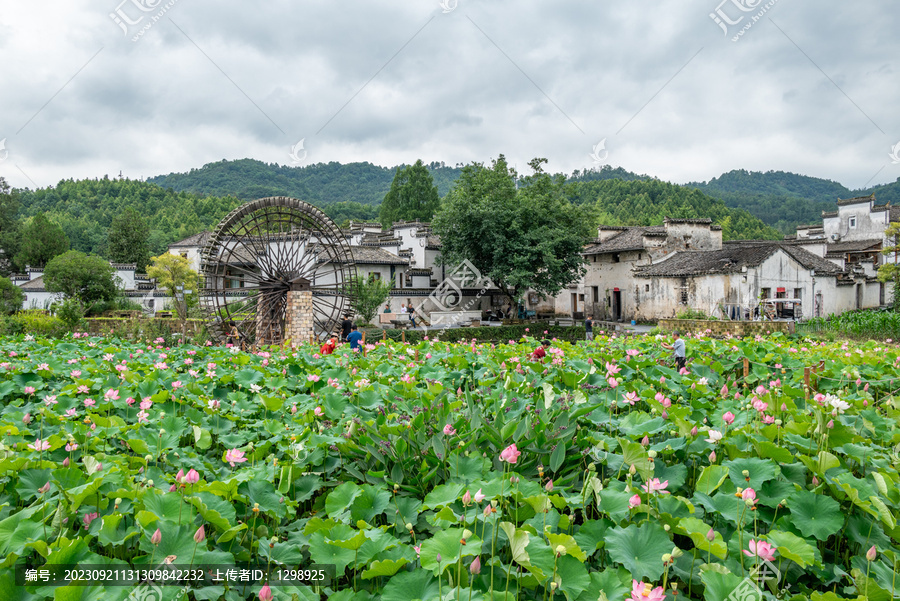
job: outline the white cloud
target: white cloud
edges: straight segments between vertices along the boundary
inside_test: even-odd
[[[212,161],[248,157],[290,165],[289,148],[304,137],[309,161],[363,161],[389,165],[421,159],[457,162],[486,161],[502,153],[523,172],[534,155],[549,158],[551,170],[568,171],[592,167],[591,146],[606,137],[610,164],[677,182],[706,180],[734,168],[793,171],[840,181],[851,188],[862,186],[881,168],[873,184],[900,178],[900,166],[890,164],[887,154],[900,137],[900,118],[893,106],[900,90],[896,71],[898,17],[886,0],[868,3],[779,1],[735,44],[709,19],[717,1],[618,3],[569,0],[542,5],[521,2],[460,0],[457,9],[444,15],[438,2],[272,2],[256,6],[229,0],[179,0],[135,43],[109,18],[120,2],[76,0],[54,7],[18,0],[7,3],[0,21],[0,139],[7,137],[8,159],[0,163],[0,175],[17,186],[46,186],[68,177],[100,177],[123,170],[130,178],[191,169]],[[126,15],[148,17],[129,0],[120,7]],[[164,7],[158,0],[143,0],[145,6]]]

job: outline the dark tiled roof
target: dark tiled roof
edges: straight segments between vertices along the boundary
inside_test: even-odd
[[[665,228],[661,226],[654,227],[634,227],[622,228],[619,233],[601,242],[597,242],[589,245],[585,248],[582,254],[587,255],[592,255],[617,252],[621,252],[633,250],[642,250],[645,248],[643,238],[645,235],[654,236],[666,236]],[[621,229],[619,228],[600,228],[605,230],[610,229]]]
[[[442,246],[439,236],[431,234],[427,236],[426,248],[431,249],[440,249]]]
[[[862,252],[870,250],[881,250],[882,239],[868,239],[870,240],[850,241],[827,244],[827,254],[835,253],[840,254],[851,252]]]
[[[633,271],[637,277],[683,277],[699,275],[727,273],[740,273],[743,267],[755,267],[761,264],[778,250],[782,250],[806,269],[815,269],[819,275],[839,275],[843,271],[833,264],[795,245],[777,243],[769,241],[726,244],[721,250],[709,251],[685,251],[677,252],[669,258],[653,265],[638,267]]]
[[[712,220],[709,218],[696,218],[692,219],[686,218],[671,218],[667,217],[664,219],[665,223],[678,224],[699,224],[704,225],[711,224]]]
[[[23,291],[40,292],[45,291],[43,276],[40,276],[20,286]]]
[[[889,213],[889,221],[892,222],[900,221],[900,206],[891,206]]]
[[[861,197],[857,197],[849,199],[838,199],[837,203],[838,206],[842,206],[854,204],[858,204],[868,202],[874,202],[875,198],[874,194],[870,194],[872,195]]]
[[[823,211],[822,213],[822,217],[825,218],[835,218],[839,215],[837,211],[831,212],[827,212]]]
[[[378,247],[367,247],[353,246],[351,248],[356,264],[382,264],[409,265],[408,259],[403,258],[386,251]]]
[[[193,246],[203,247],[211,233],[210,231],[206,231],[190,236],[182,240],[169,245],[169,247],[195,247]]]

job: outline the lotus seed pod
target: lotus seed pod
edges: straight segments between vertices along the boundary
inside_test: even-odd
[[[147,462],[153,461],[151,460],[153,459],[152,455],[148,454],[144,456],[144,460]]]
[[[669,525],[667,524],[664,525],[664,530],[667,532],[669,532],[671,529]]]
[[[406,530],[412,530],[413,528],[412,524],[408,522],[405,525]]]
[[[743,470],[742,473],[742,475],[746,478],[750,476],[750,474],[748,470]]]
[[[665,565],[672,561],[672,554],[667,553],[662,555],[662,561]]]
[[[592,463],[589,464],[587,469],[590,471],[596,471],[596,464],[592,462]]]
[[[673,558],[678,559],[676,558],[680,558],[683,554],[683,551],[679,548],[678,547],[674,547],[671,554]]]
[[[655,450],[651,450],[649,451],[648,452],[648,456],[652,459],[657,457],[657,453]]]
[[[147,481],[147,485],[150,487],[152,487],[154,486],[154,482],[152,479]]]
[[[558,545],[555,550],[558,556],[562,556],[566,554],[566,547],[562,545]]]

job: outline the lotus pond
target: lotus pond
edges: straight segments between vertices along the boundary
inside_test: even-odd
[[[494,346],[437,342],[370,344],[362,355],[343,348],[323,358],[313,346],[248,353],[228,348],[139,344],[88,336],[60,340],[3,338],[0,351],[0,597],[17,600],[308,599],[358,600],[507,599],[642,601],[791,599],[888,601],[900,597],[898,509],[900,505],[900,401],[900,349],[889,342],[825,343],[775,336],[752,339],[688,339],[689,368],[680,374],[664,361],[658,338],[599,338],[592,344],[554,343],[543,362],[530,361],[533,338]],[[257,564],[295,569],[314,564],[332,566],[333,579],[317,586],[235,583],[156,587],[30,582],[17,586],[17,571],[49,565],[152,567],[168,564],[199,566]]]

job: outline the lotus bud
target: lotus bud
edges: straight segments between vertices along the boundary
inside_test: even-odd
[[[813,476],[812,481],[813,486],[817,486],[819,485],[819,481],[817,477],[815,476]]]
[[[662,560],[663,564],[669,564],[672,560],[673,557],[671,553],[667,553],[662,555]]]
[[[442,557],[440,553],[437,553],[435,560],[439,563],[442,561]]]
[[[629,469],[629,474],[631,475],[635,475],[636,473],[636,469],[635,465],[632,464]]]
[[[405,525],[406,530],[411,531],[413,530],[413,527],[411,523],[407,522]]]
[[[151,537],[151,543],[158,546],[161,541],[161,537],[162,537],[160,529],[158,528]]]
[[[63,465],[64,467],[68,467],[70,462],[69,458],[67,456],[63,461]]]
[[[679,548],[678,547],[674,547],[671,554],[674,559],[678,559],[679,558],[683,555],[683,551]]]
[[[204,541],[206,537],[205,532],[205,528],[202,524],[195,533],[193,537],[194,541],[199,544]]]
[[[697,426],[694,426],[690,432],[691,436],[696,436],[698,432],[698,430]]]
[[[714,528],[710,528],[706,535],[706,539],[711,542],[715,540],[715,533],[713,529]]]
[[[481,569],[481,565],[480,556],[476,556],[470,565],[469,570],[473,575],[480,573]]]
[[[647,437],[646,435],[642,438],[641,443],[645,447],[649,445],[649,440],[648,436]]]
[[[709,455],[708,457],[710,462],[713,463],[715,463],[716,459],[716,452],[713,450]]]
[[[553,481],[552,479],[545,484],[544,489],[548,492],[552,492],[554,488]]]
[[[872,545],[872,547],[867,551],[865,556],[867,561],[871,562],[875,560],[877,553],[876,554],[876,549],[874,545]]]
[[[462,498],[462,502],[464,506],[468,506],[471,503],[472,499],[470,492],[467,490],[463,496]]]
[[[50,483],[48,482],[37,490],[41,493],[43,494],[46,493],[50,490]]]

